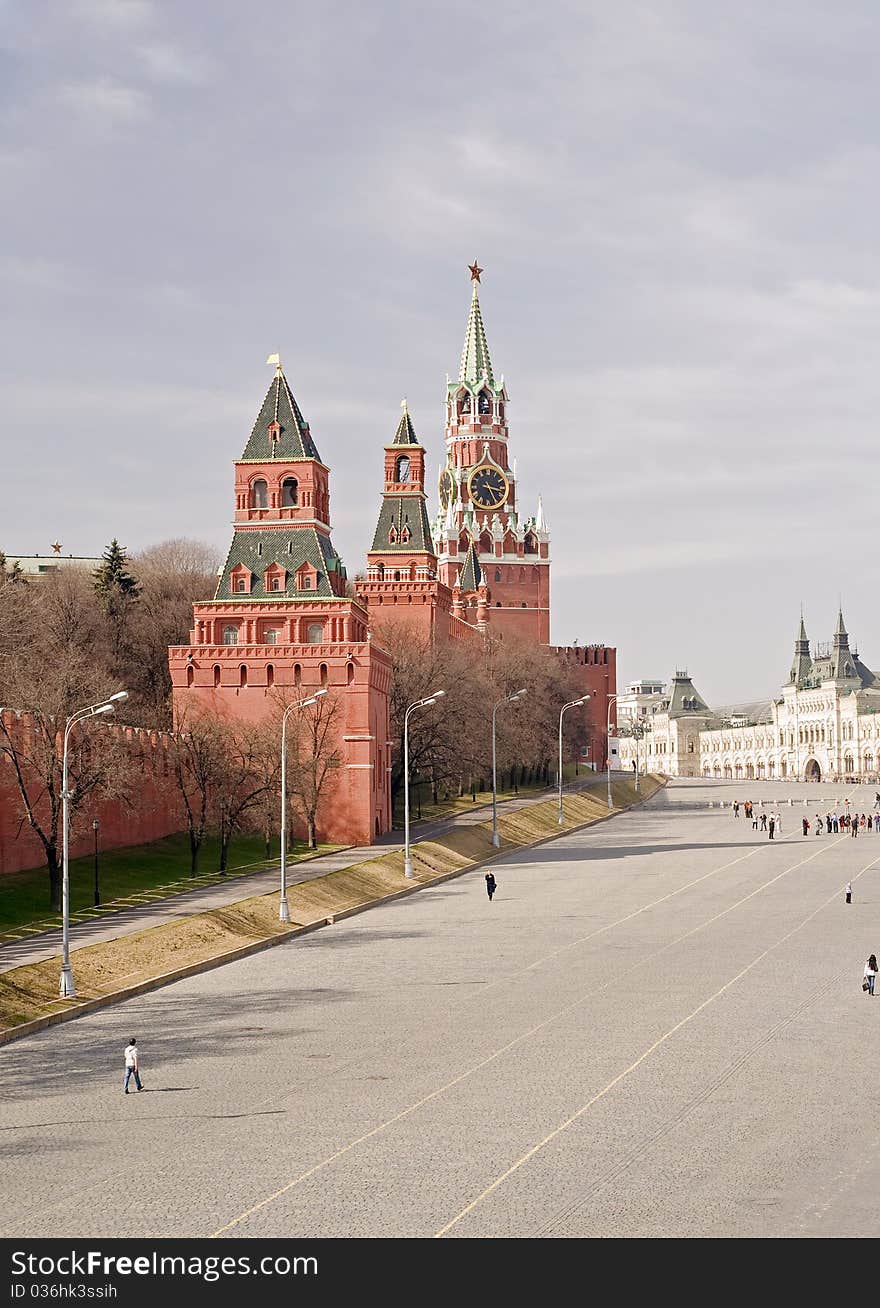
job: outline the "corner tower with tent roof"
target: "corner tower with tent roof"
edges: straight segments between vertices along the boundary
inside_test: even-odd
[[[325,686],[335,704],[334,779],[317,815],[321,838],[367,844],[390,827],[389,754],[390,658],[369,640],[367,607],[348,593],[345,568],[331,541],[329,469],[323,462],[276,355],[276,372],[235,470],[233,539],[213,598],[194,603],[189,645],[171,647],[169,654],[175,723],[184,722],[192,711],[208,711],[221,718],[256,723],[278,718],[283,705]]]

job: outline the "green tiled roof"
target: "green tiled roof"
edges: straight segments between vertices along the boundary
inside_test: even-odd
[[[231,587],[231,573],[240,563],[251,571],[250,598],[278,599],[328,597],[334,594],[328,578],[328,574],[336,572],[345,577],[345,570],[329,539],[313,527],[295,526],[289,532],[273,528],[260,532],[251,530],[235,532],[214,598],[225,599],[233,595]],[[272,563],[277,563],[287,571],[286,588],[280,591],[266,591],[264,573]],[[297,591],[295,574],[304,561],[311,563],[318,575],[315,588],[309,591]]]
[[[374,552],[394,550],[403,552],[422,551],[434,553],[424,496],[419,495],[387,495],[383,500],[377,524],[372,548]],[[408,543],[400,540],[404,525],[408,526],[411,534]],[[397,539],[395,544],[390,543],[389,536],[392,526],[396,527]]]
[[[283,372],[279,369],[270,386],[242,456],[242,460],[293,459],[315,458],[320,461],[320,456],[310,434],[309,428],[301,413]],[[275,442],[269,438],[268,428],[276,420],[281,428],[279,437]]]
[[[469,546],[459,580],[460,587],[463,593],[469,593],[477,590],[482,580],[482,572],[473,541]]]
[[[397,445],[420,445],[416,434],[408,411],[405,407],[397,428],[392,444]]]
[[[472,297],[460,367],[459,380],[471,383],[478,383],[485,375],[490,382],[495,382],[477,291],[477,282],[474,280]]]

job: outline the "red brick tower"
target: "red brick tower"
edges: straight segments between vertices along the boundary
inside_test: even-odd
[[[439,476],[440,513],[434,531],[440,578],[453,593],[453,614],[497,635],[511,633],[538,644],[548,644],[550,636],[550,537],[539,498],[536,515],[524,518],[518,511],[515,471],[509,464],[507,413],[508,397],[503,377],[496,379],[490,357],[477,289],[482,270],[475,264],[471,266],[473,290],[458,380],[447,383],[446,420],[446,463]]]
[[[449,635],[452,597],[448,588],[440,583],[426,507],[425,478],[425,450],[418,440],[405,401],[404,411],[391,444],[385,446],[384,491],[372,547],[367,556],[367,579],[358,583],[358,597],[368,608],[371,624],[378,629],[389,622],[407,624],[431,639],[446,640]]]
[[[190,704],[228,718],[257,722],[277,715],[281,705],[324,685],[338,701],[337,785],[330,788],[317,817],[321,837],[364,844],[390,828],[389,656],[369,639],[367,610],[360,600],[347,594],[346,573],[330,537],[329,477],[279,362],[272,382],[243,453],[235,465],[235,511],[233,540],[213,599],[196,603],[189,645],[169,649],[175,719],[178,723]]]

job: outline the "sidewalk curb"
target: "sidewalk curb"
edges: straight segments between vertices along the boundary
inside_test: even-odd
[[[559,838],[601,824],[646,802],[640,799],[604,815],[551,834],[530,843],[499,850],[469,865],[402,888],[383,896],[335,913],[330,917],[282,932],[205,960],[180,968],[118,991],[88,1000],[54,1014],[50,1013],[17,1026],[0,1031],[0,1047],[48,1028],[118,1004],[173,983],[238,961],[345,919],[409,896],[430,887],[467,874],[517,852],[538,848]],[[669,782],[664,776],[662,783],[650,798],[654,798]]]

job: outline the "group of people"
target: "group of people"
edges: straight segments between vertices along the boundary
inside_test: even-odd
[[[739,801],[734,801],[733,805],[734,817],[739,819],[741,807],[745,817],[751,821],[754,830],[766,830],[771,841],[782,829],[781,817],[779,813],[774,811],[769,813],[755,810],[753,802],[747,799],[741,806]]]
[[[860,834],[871,833],[880,834],[880,811],[873,814],[850,814],[846,812],[841,814],[833,813],[826,814],[824,818],[817,813],[812,828],[817,837],[823,834],[848,834],[855,838]],[[811,822],[805,816],[802,820],[803,834],[808,835],[811,829]]]

